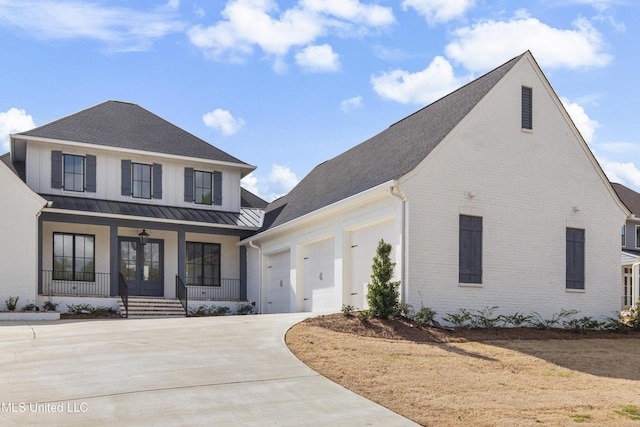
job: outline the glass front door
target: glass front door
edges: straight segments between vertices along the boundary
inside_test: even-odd
[[[163,240],[150,240],[144,247],[137,238],[120,238],[120,269],[128,286],[128,294],[134,296],[163,296],[163,273],[162,269],[163,247]]]

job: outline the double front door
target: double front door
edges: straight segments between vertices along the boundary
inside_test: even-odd
[[[164,296],[163,275],[163,240],[149,240],[146,245],[142,245],[138,238],[129,238],[123,237],[119,239],[120,253],[120,268],[128,287],[128,294],[135,296]]]

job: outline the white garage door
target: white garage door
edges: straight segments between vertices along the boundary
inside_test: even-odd
[[[290,251],[285,251],[280,253],[273,255],[267,257],[267,268],[266,313],[285,313],[291,311],[290,298],[291,300],[290,265]]]
[[[336,289],[334,278],[334,239],[332,238],[308,245],[304,249],[304,311],[311,312],[317,311],[336,310],[340,310],[340,299],[339,290]]]
[[[370,281],[373,261],[379,241],[383,238],[386,243],[390,243],[394,246],[394,250],[391,255],[393,262],[395,255],[395,247],[398,242],[394,232],[395,226],[394,221],[389,221],[369,227],[357,230],[350,233],[349,263],[348,269],[349,273],[349,281],[346,285],[349,289],[350,298],[345,295],[345,300],[356,309],[365,309],[369,306],[366,302],[367,285]],[[399,277],[398,265],[396,265],[395,273],[395,277]]]

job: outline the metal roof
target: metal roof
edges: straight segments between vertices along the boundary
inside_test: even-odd
[[[240,213],[219,211],[208,209],[187,208],[139,203],[124,202],[77,197],[62,196],[58,195],[40,194],[45,199],[52,202],[51,206],[46,209],[55,209],[100,214],[107,216],[120,215],[145,218],[152,221],[156,220],[174,222],[190,222],[215,226],[230,226],[234,228],[250,230],[256,230],[262,225],[263,209],[242,207]]]

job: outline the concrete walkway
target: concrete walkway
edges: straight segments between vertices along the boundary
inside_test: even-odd
[[[291,314],[165,319],[127,319],[44,322],[0,322],[0,425],[39,426],[135,425],[280,426],[409,426],[415,424],[380,406],[341,387],[316,373],[293,356],[284,344],[284,335],[288,328],[309,315]]]

